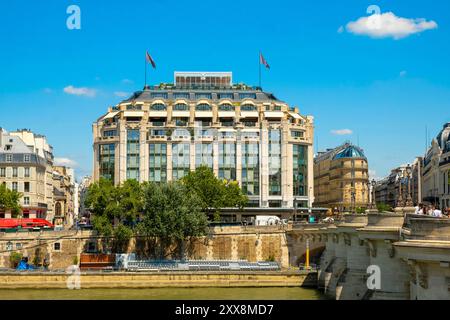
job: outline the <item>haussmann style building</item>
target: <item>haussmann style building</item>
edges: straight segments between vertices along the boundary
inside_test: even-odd
[[[314,178],[315,206],[325,207],[340,212],[352,212],[359,208],[368,208],[369,204],[370,192],[368,169],[368,161],[362,149],[349,143],[346,143],[333,149],[329,149],[324,152],[319,152],[314,160]]]
[[[219,178],[237,180],[249,199],[248,214],[272,211],[283,216],[283,212],[291,213],[293,208],[307,208],[312,206],[313,186],[313,117],[301,115],[298,110],[257,87],[251,87],[244,84],[232,84],[232,72],[175,72],[174,83],[147,87],[111,108],[93,124],[94,148],[94,165],[93,180],[98,181],[101,177],[110,179],[117,185],[131,178],[140,181],[167,182],[179,179],[203,164],[210,167]],[[242,216],[231,211],[229,221],[241,220]]]

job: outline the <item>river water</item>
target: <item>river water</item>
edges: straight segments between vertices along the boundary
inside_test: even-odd
[[[325,298],[319,291],[312,289],[289,287],[269,287],[267,288],[162,288],[140,289],[83,289],[79,290],[57,289],[0,289],[0,300],[102,300],[204,300],[298,300],[319,300]]]

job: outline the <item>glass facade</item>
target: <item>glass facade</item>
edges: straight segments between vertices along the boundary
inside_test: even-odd
[[[242,143],[242,176],[241,180],[242,188],[243,192],[248,195],[259,195],[259,176],[260,172],[259,167],[259,143]]]
[[[183,177],[189,173],[190,167],[190,143],[174,143],[172,146],[172,176],[173,180],[177,180]]]
[[[140,134],[139,130],[128,130],[127,133],[127,175],[126,173],[127,179],[134,179],[139,181],[140,149]]]
[[[103,145],[99,145],[99,169],[100,177],[111,180],[113,183],[114,181],[115,163],[115,144],[101,144]]]
[[[223,179],[232,180],[236,180],[236,145],[233,141],[228,143],[219,143],[219,178]]]
[[[269,195],[281,195],[281,133],[279,129],[273,129],[269,131]]]
[[[203,165],[213,169],[213,144],[211,143],[197,143],[195,146],[195,156],[196,168],[197,168]]]
[[[307,146],[294,144],[293,147],[293,196],[307,196]]]
[[[156,144],[149,144],[149,181],[159,183],[167,181],[167,145],[162,143],[158,143]]]

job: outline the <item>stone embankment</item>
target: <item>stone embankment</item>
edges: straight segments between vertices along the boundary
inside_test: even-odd
[[[344,217],[344,221],[325,227],[321,229],[321,236],[326,239],[326,248],[321,259],[321,268],[318,279],[318,285],[329,297],[341,300],[357,300],[366,299],[381,300],[404,299],[450,299],[450,219],[421,216],[411,214],[393,213],[372,213],[365,215],[349,215]],[[378,273],[379,269],[379,287],[377,280]]]

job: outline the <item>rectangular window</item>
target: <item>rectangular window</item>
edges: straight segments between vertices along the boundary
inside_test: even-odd
[[[100,177],[111,180],[114,184],[115,162],[115,144],[106,144],[102,145],[99,145],[99,165]]]
[[[178,93],[173,93],[173,98],[176,99],[188,99],[190,98],[190,94],[186,92],[176,92]],[[177,110],[176,108],[175,110]]]
[[[182,178],[189,173],[190,169],[190,143],[174,143],[172,146],[172,176],[173,180],[177,180]]]
[[[18,183],[16,182],[12,182],[12,190],[14,191],[18,191]]]
[[[294,144],[293,147],[293,196],[307,196],[307,148],[306,146]]]
[[[281,195],[281,133],[279,129],[274,129],[269,131],[269,195]]]
[[[218,95],[218,99],[232,99],[234,98],[234,94],[232,93],[219,93]]]
[[[6,162],[12,162],[13,158],[14,157],[10,154],[7,154],[6,157]]]
[[[26,154],[24,156],[24,162],[30,162],[30,155]]]
[[[24,197],[24,205],[30,205],[30,198],[28,197]]]
[[[213,169],[213,144],[211,143],[197,143],[195,146],[195,152],[196,152],[195,156],[196,168],[197,168],[203,165],[203,166],[207,166],[212,169]]]
[[[115,130],[106,130],[104,131],[103,132],[103,137],[112,137],[117,136],[117,131]]]
[[[13,167],[13,177],[18,177],[18,168],[17,167]]]
[[[140,165],[139,161],[140,155],[140,134],[139,130],[128,130],[127,133],[127,179],[134,179],[139,181],[139,171]]]
[[[28,167],[24,168],[24,177],[30,177],[30,169],[31,168]]]
[[[259,184],[260,180],[259,161],[259,143],[244,143],[241,145],[242,151],[242,177],[241,179],[243,192],[248,195],[259,195]]]
[[[24,192],[30,192],[30,182],[24,182]]]
[[[304,136],[304,132],[302,131],[293,131],[295,130],[291,131],[291,136],[294,138],[303,138]]]
[[[167,181],[167,144],[149,144],[149,181],[159,183]]]
[[[239,96],[240,99],[256,99],[256,94],[254,93],[240,93]]]
[[[232,180],[236,180],[236,144],[233,142],[226,142],[222,143],[219,143],[219,178],[223,179]]]
[[[2,167],[1,169],[0,167],[0,177],[6,177],[6,168]]]

